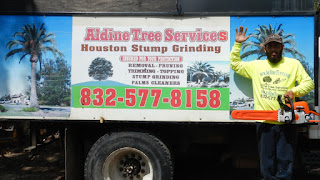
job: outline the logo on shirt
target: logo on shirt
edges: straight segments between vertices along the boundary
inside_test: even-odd
[[[281,78],[277,78],[273,83],[274,84],[278,84],[286,80],[286,78],[280,79]]]
[[[269,76],[265,76],[263,79],[263,82],[270,83],[272,80],[273,79]]]

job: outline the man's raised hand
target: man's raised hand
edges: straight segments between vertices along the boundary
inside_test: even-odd
[[[236,28],[236,36],[235,41],[239,43],[241,43],[247,40],[250,36],[245,36],[246,32],[247,32],[247,28],[246,27],[244,33],[243,30],[243,26],[241,26],[239,27],[239,31],[238,33],[238,28]]]

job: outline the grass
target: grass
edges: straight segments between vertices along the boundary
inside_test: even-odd
[[[39,109],[31,107],[32,108],[23,108],[22,110],[25,112],[35,112],[39,111]]]
[[[1,105],[0,106],[0,111],[3,112],[7,111],[5,107]]]

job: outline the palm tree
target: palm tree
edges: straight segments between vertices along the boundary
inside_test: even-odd
[[[283,51],[283,54],[288,53],[293,54],[291,55],[295,58],[300,57],[298,58],[302,63],[305,59],[305,56],[299,52],[296,48],[295,35],[290,33],[289,34],[285,34],[283,29],[281,29],[282,24],[281,23],[278,27],[277,24],[274,29],[271,24],[269,27],[265,25],[259,25],[257,26],[259,27],[254,30],[259,32],[248,34],[252,37],[255,38],[255,41],[246,41],[242,43],[242,51],[244,52],[241,56],[241,58],[245,58],[251,55],[258,55],[258,59],[260,59],[266,55],[263,48],[265,39],[268,35],[273,34],[277,34],[282,37],[284,45],[285,43],[286,45]],[[248,50],[249,48],[253,50]],[[287,46],[290,45],[289,47]]]
[[[198,77],[197,78],[198,83],[200,83],[206,77],[213,77],[214,73],[214,67],[213,67],[209,64],[206,62],[204,63],[200,61],[196,61],[193,65],[194,66],[189,67],[188,72],[192,78],[191,80],[191,82],[194,76]]]
[[[47,33],[43,23],[38,29],[34,24],[32,25],[28,24],[21,28],[22,31],[16,32],[12,37],[17,38],[8,42],[6,46],[10,51],[6,54],[5,61],[11,56],[17,54],[21,54],[21,57],[19,63],[27,56],[30,56],[29,60],[31,63],[31,82],[30,103],[30,107],[39,108],[36,86],[36,71],[37,63],[39,62],[41,70],[42,62],[42,53],[46,54],[49,50],[54,56],[56,60],[57,53],[61,57],[65,57],[56,47],[56,42],[54,38],[55,37],[54,33]]]

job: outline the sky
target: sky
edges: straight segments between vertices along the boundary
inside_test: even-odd
[[[21,54],[19,54],[9,57],[5,62],[5,57],[9,50],[6,45],[9,41],[14,39],[13,37],[14,33],[19,31],[22,32],[20,28],[27,24],[34,24],[38,27],[43,23],[45,23],[46,30],[55,34],[55,39],[57,43],[57,49],[63,53],[65,57],[64,59],[71,65],[71,50],[72,18],[65,16],[53,16],[49,17],[43,16],[22,16],[4,15],[0,15],[0,23],[2,27],[0,35],[0,73],[1,71],[0,81],[2,84],[0,87],[0,98],[4,95],[12,94],[24,93],[29,83],[27,78],[31,73],[31,64],[29,60],[30,56],[26,56],[19,65]],[[43,58],[53,59],[54,58],[51,52],[48,52]]]
[[[255,29],[258,28],[258,25],[265,25],[269,26],[270,23],[273,27],[277,26],[277,27],[281,24],[285,34],[294,34],[297,47],[298,51],[304,55],[310,67],[314,67],[314,20],[313,16],[293,16],[289,17],[285,16],[277,17],[231,17],[230,28],[230,42],[231,44],[230,49],[234,45],[236,28],[239,28],[241,26],[248,28],[246,36],[251,33],[256,32]],[[230,96],[230,101],[240,98],[248,96],[252,97],[252,90],[251,85],[248,85],[252,82],[242,77],[234,77],[234,72],[231,69],[230,75],[231,79],[230,86],[230,92],[232,93]],[[255,60],[258,56],[253,55],[241,60],[248,61]],[[237,88],[238,86],[242,86],[238,84],[244,84],[242,91]],[[236,83],[232,80],[234,78],[238,80],[236,81],[241,81],[243,83]],[[285,54],[286,57],[292,57],[291,54]],[[247,40],[256,40],[252,37]],[[262,58],[265,59],[265,57]]]

